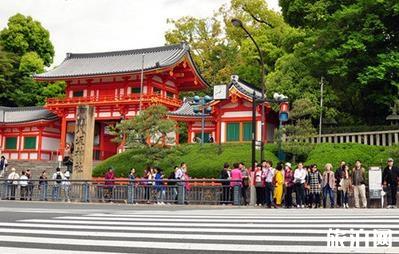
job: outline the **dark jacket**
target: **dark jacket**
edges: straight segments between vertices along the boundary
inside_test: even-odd
[[[388,166],[383,170],[382,177],[382,183],[386,182],[388,184],[396,184],[397,186],[398,182],[399,172],[399,168],[395,166],[392,167],[392,169],[389,169]]]
[[[228,180],[229,179],[229,175],[227,169],[223,169],[221,172],[220,177],[220,179]],[[230,182],[228,181],[224,181],[223,180],[222,185],[230,185]]]
[[[340,185],[341,179],[342,179],[344,174],[344,170],[340,167],[336,170],[335,174],[336,186],[339,187]]]

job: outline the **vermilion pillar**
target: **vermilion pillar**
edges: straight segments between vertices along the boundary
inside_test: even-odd
[[[65,147],[67,126],[66,115],[63,114],[61,118],[61,134],[60,147],[59,151],[61,156],[65,155],[64,154]]]

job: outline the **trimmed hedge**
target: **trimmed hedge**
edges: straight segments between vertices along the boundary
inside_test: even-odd
[[[351,143],[346,144],[318,144],[309,154],[305,164],[309,165],[310,164],[316,163],[319,169],[324,170],[324,165],[327,163],[332,163],[335,169],[339,166],[340,161],[344,160],[348,164],[352,167],[354,165],[355,161],[359,159],[364,167],[367,168],[371,166],[385,166],[387,158],[392,157],[398,162],[399,146],[386,147],[365,145],[361,144]]]
[[[178,165],[182,162],[187,163],[190,176],[197,178],[218,178],[224,163],[227,162],[232,166],[233,163],[242,161],[248,166],[250,165],[251,155],[250,143],[240,144],[236,144],[223,144],[221,147],[221,153],[219,153],[219,145],[215,144],[204,144],[202,149],[199,144],[189,144],[181,145],[167,149],[160,150],[160,159],[153,163],[154,166],[158,166],[164,170],[167,175]],[[147,165],[145,157],[148,151],[141,149],[131,149],[123,153],[118,154],[109,158],[98,165],[94,168],[93,176],[103,176],[109,167],[114,168],[117,176],[125,177],[128,175],[131,168],[135,168],[138,175],[142,175],[144,169]],[[265,158],[274,161],[272,162],[277,164],[278,160],[275,154],[276,147],[272,144],[265,145]],[[259,162],[259,151],[257,151],[257,159]]]
[[[224,163],[228,162],[232,167],[232,163],[241,161],[250,166],[251,154],[250,144],[238,144],[223,144],[219,154],[219,146],[215,144],[205,144],[202,149],[199,144],[189,144],[181,145],[167,149],[161,149],[155,152],[158,158],[152,165],[158,166],[165,170],[165,174],[169,175],[173,168],[182,162],[186,162],[188,166],[190,176],[197,178],[218,178]],[[357,159],[361,160],[364,167],[367,168],[371,166],[384,166],[387,158],[392,157],[399,163],[399,146],[386,147],[372,146],[353,143],[346,144],[320,144],[314,145],[313,149],[303,149],[302,153],[307,153],[302,156],[306,157],[305,165],[316,163],[322,172],[326,163],[332,163],[336,169],[342,159],[352,166]],[[145,149],[132,149],[123,153],[115,155],[97,165],[94,170],[93,176],[103,176],[108,168],[113,166],[118,176],[126,178],[131,168],[135,168],[139,177],[147,165],[148,157],[147,159],[148,151]],[[265,148],[265,158],[273,161],[274,165],[278,162],[276,145],[272,144],[268,144]],[[258,160],[259,162],[259,151],[257,151]]]

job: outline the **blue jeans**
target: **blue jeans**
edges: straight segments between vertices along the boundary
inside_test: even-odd
[[[48,188],[48,184],[42,184],[38,187],[40,187],[40,200],[43,201],[47,201],[47,194]]]
[[[325,185],[327,186],[323,187],[323,206],[325,209],[326,205],[327,195],[329,196],[330,200],[331,207],[334,207],[334,193],[332,189],[329,185]]]
[[[53,185],[52,194],[52,200],[55,201],[59,201],[60,199],[60,186],[55,185],[54,187]]]

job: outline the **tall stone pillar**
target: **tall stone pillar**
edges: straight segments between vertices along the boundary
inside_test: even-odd
[[[94,113],[94,107],[85,105],[83,106],[78,106],[77,110],[76,119],[75,137],[74,141],[73,162],[73,170],[72,179],[77,180],[88,180],[92,179],[92,173],[93,151],[94,128],[95,124]]]

